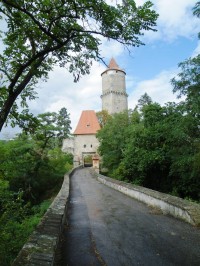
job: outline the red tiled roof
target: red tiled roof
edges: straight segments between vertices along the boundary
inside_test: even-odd
[[[108,66],[109,69],[119,69],[120,71],[120,69],[114,58],[112,57]]]
[[[91,110],[83,110],[77,126],[73,134],[76,135],[83,135],[92,134],[96,134],[99,129],[100,131],[100,127],[95,111]]]
[[[109,64],[107,69],[101,73],[101,76],[105,73],[110,70],[116,70],[124,72],[126,74],[124,70],[120,68],[113,57],[112,57]]]

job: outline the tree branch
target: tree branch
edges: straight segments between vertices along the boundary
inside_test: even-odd
[[[0,68],[0,71],[4,73],[7,77],[9,80],[10,82],[12,80],[10,76],[5,69]]]
[[[34,15],[33,15],[24,8],[23,8],[15,3],[8,0],[3,0],[1,1],[8,5],[12,7],[17,9],[17,10],[21,11],[25,14],[29,16],[32,20],[39,28],[42,32],[43,32],[49,37],[53,40],[57,42],[58,43],[62,43],[59,39],[54,36],[56,35],[54,35],[49,32],[35,19]]]
[[[8,87],[10,91],[13,91],[13,89],[17,82],[20,77],[26,68],[30,67],[32,63],[43,56],[47,55],[51,52],[52,52],[61,48],[69,42],[72,37],[73,39],[73,35],[68,39],[66,40],[61,44],[56,45],[52,47],[47,47],[33,56],[28,62],[20,67],[16,73],[15,77],[12,80],[12,81]]]

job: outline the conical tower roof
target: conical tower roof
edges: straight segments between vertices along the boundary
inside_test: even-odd
[[[117,69],[121,70],[113,57],[112,57],[108,66],[109,69]]]
[[[74,132],[74,135],[83,135],[92,134],[96,134],[99,129],[100,131],[100,127],[95,111],[93,110],[83,110],[77,126]]]
[[[108,68],[104,71],[103,72],[101,75],[110,70],[116,70],[124,72],[124,74],[126,74],[124,70],[122,70],[116,62],[114,58],[112,57],[108,65]]]

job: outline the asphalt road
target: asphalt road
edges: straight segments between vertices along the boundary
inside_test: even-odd
[[[193,266],[200,265],[200,230],[186,223],[172,217],[166,216],[140,202],[134,200],[125,195],[106,186],[98,182],[92,175],[89,168],[83,168],[75,172],[71,179],[71,184],[70,201],[67,215],[67,219],[63,237],[62,256],[62,265],[67,266],[75,266],[106,265],[113,266],[146,265],[150,266],[167,265]]]

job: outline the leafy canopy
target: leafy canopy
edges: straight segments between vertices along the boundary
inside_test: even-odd
[[[100,54],[100,46],[103,38],[114,40],[126,46],[138,46],[143,44],[139,37],[143,34],[144,30],[155,30],[157,15],[152,9],[152,4],[149,0],[141,6],[137,7],[134,0],[127,0],[125,4],[117,4],[114,6],[108,4],[104,0],[36,0],[32,1],[26,0],[0,0],[0,12],[1,18],[6,24],[6,28],[2,35],[2,39],[5,47],[4,51],[0,54],[0,73],[1,77],[0,92],[0,104],[1,108],[0,117],[0,129],[1,129],[11,111],[11,117],[16,117],[18,113],[16,102],[17,97],[21,94],[21,103],[22,107],[27,107],[26,99],[35,99],[36,95],[33,88],[40,78],[46,79],[50,70],[52,70],[55,64],[65,67],[73,74],[75,82],[78,81],[81,75],[89,74],[90,68],[93,60],[103,60]]]
[[[23,124],[23,132],[16,139],[8,141],[0,141],[0,152],[1,156],[0,161],[0,179],[8,180],[11,189],[17,192],[20,188],[24,193],[24,197],[32,201],[39,201],[42,194],[49,188],[56,187],[62,181],[63,175],[66,172],[71,168],[72,160],[72,156],[68,154],[63,154],[61,151],[61,146],[63,138],[67,138],[70,130],[70,122],[69,115],[66,108],[62,108],[58,113],[46,113],[38,115],[36,123],[30,132]]]

